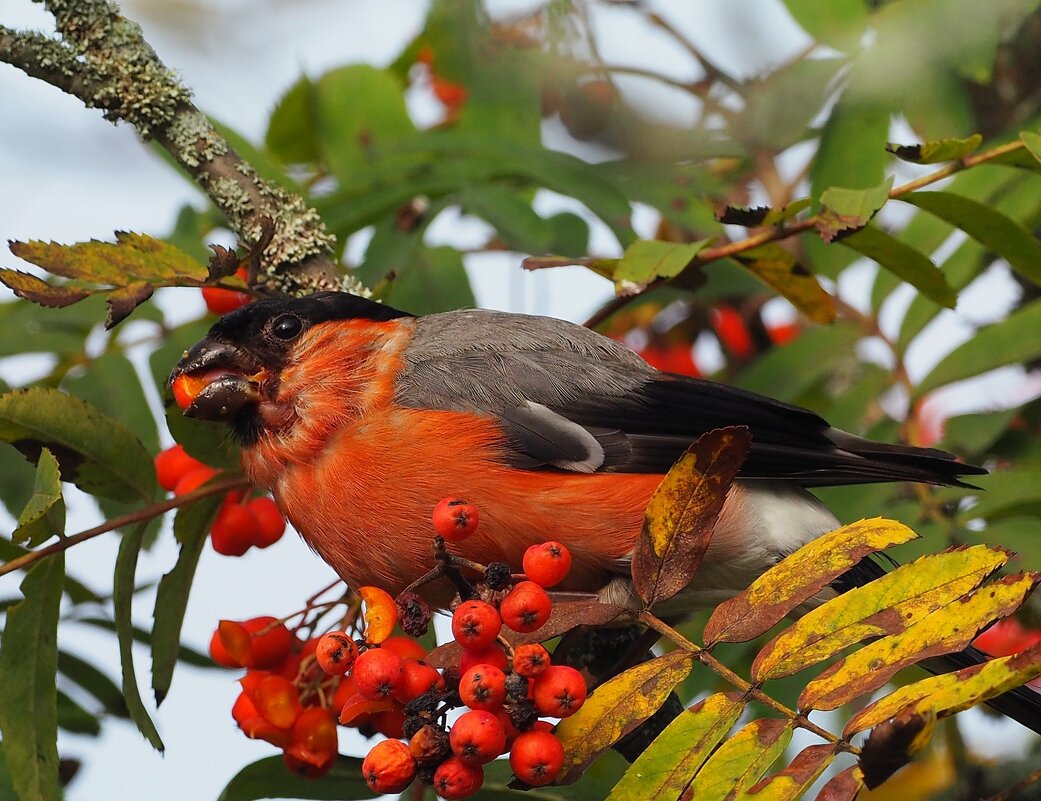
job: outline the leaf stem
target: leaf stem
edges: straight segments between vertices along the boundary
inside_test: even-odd
[[[157,517],[173,509],[190,504],[205,497],[249,487],[251,482],[244,478],[238,478],[203,486],[191,492],[149,505],[138,510],[106,521],[98,526],[85,530],[43,548],[29,552],[0,565],[0,576],[25,568],[38,561],[54,554],[64,552],[73,546],[113,530]]]

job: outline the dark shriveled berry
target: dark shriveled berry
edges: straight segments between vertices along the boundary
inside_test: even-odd
[[[490,562],[485,569],[485,581],[491,590],[501,591],[509,588],[511,582],[512,572],[510,565],[505,562]]]
[[[395,600],[398,609],[399,617],[398,621],[403,631],[411,636],[416,637],[422,636],[427,633],[431,617],[431,613],[429,607],[423,599],[415,593],[407,592],[399,595]]]
[[[511,721],[516,729],[520,731],[528,731],[538,720],[538,713],[532,701],[526,699],[508,705],[506,709]]]
[[[527,699],[529,691],[529,680],[525,677],[512,672],[507,678],[505,684],[507,695],[511,698],[518,700]]]
[[[424,712],[433,712],[441,699],[442,695],[438,690],[433,689],[408,702],[405,706],[405,712],[407,716],[414,716],[419,715]]]

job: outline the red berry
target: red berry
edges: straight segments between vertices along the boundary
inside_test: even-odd
[[[338,738],[335,720],[330,710],[323,707],[315,706],[303,709],[292,726],[291,740],[285,751],[292,757],[309,766],[314,770],[323,773],[330,768],[338,753]]]
[[[502,670],[492,665],[480,664],[469,669],[462,677],[459,684],[459,692],[462,702],[472,709],[494,712],[501,708],[506,698],[506,677]]]
[[[190,456],[179,443],[159,453],[154,459],[154,463],[158,482],[162,488],[171,491],[176,487],[181,478],[189,472],[200,467],[204,467],[203,463]]]
[[[211,529],[211,543],[215,551],[223,555],[237,557],[244,555],[255,541],[257,530],[256,521],[247,508],[238,503],[225,503],[219,510]]]
[[[522,561],[523,570],[529,580],[545,588],[557,585],[564,579],[570,570],[572,562],[572,557],[569,550],[562,543],[550,541],[529,547],[524,554]]]
[[[434,774],[433,786],[437,794],[447,801],[453,801],[466,798],[479,790],[483,784],[484,776],[483,768],[479,765],[470,765],[455,757],[450,757],[438,767]]]
[[[405,716],[403,710],[399,707],[395,707],[388,710],[383,710],[372,714],[369,724],[376,732],[386,737],[401,740],[404,736],[404,728]]]
[[[514,742],[509,759],[510,765],[518,779],[532,786],[543,786],[554,781],[561,771],[565,756],[563,746],[554,734],[542,731],[529,731],[519,735]]]
[[[403,678],[403,662],[399,656],[381,648],[375,648],[366,651],[356,658],[351,676],[358,693],[365,698],[378,701],[391,699],[399,689]]]
[[[287,750],[282,753],[283,761],[289,771],[295,774],[306,778],[313,779],[319,778],[328,772],[334,766],[336,759],[336,754],[331,755],[326,761],[316,765],[309,761],[302,760],[297,757],[291,752]]]
[[[283,748],[288,744],[291,738],[291,733],[290,729],[275,727],[261,716],[249,694],[243,691],[238,697],[232,709],[232,717],[246,736],[252,739],[261,739]]]
[[[254,539],[252,544],[259,548],[266,548],[278,541],[282,536],[286,527],[286,522],[274,501],[267,497],[257,497],[249,501],[246,507],[255,520],[255,532]]]
[[[534,697],[535,707],[541,715],[563,718],[572,715],[580,709],[586,699],[587,689],[585,681],[579,671],[567,666],[549,666],[534,682]]]
[[[456,720],[449,734],[450,745],[454,754],[468,764],[485,764],[497,758],[504,751],[506,735],[502,725],[493,713],[481,710],[474,710],[465,713]]]
[[[434,689],[443,689],[446,682],[437,669],[422,661],[412,658],[404,658],[403,663],[403,676],[395,697],[400,703],[407,703]]]
[[[416,774],[418,767],[406,744],[398,740],[385,740],[375,744],[363,761],[362,772],[365,781],[374,792],[382,794],[399,793],[405,790],[412,782]]]
[[[401,635],[396,635],[388,638],[381,643],[381,647],[395,653],[403,659],[410,658],[416,660],[423,660],[427,654],[427,649],[417,640],[412,637]]]
[[[552,610],[552,603],[546,591],[533,581],[524,581],[517,584],[503,599],[500,605],[500,612],[504,623],[516,632],[529,633],[538,630],[548,619]]]
[[[469,600],[459,605],[453,614],[452,629],[455,640],[464,648],[470,650],[478,650],[486,648],[494,643],[501,630],[502,622],[499,612],[491,604],[477,600]]]
[[[465,649],[459,659],[458,669],[461,676],[475,666],[484,664],[494,666],[504,671],[508,664],[508,656],[498,644],[493,644],[486,648],[478,650]]]
[[[284,623],[271,616],[261,616],[244,621],[242,625],[250,635],[250,653],[246,666],[250,668],[266,669],[274,667],[286,657],[295,639]]]
[[[436,505],[432,517],[435,532],[447,541],[456,542],[463,541],[476,532],[479,521],[479,516],[477,507],[458,498],[445,498]]]
[[[302,709],[297,689],[288,679],[278,675],[266,675],[260,681],[253,695],[253,701],[258,711],[263,718],[273,725],[280,728],[288,728],[293,725]]]
[[[225,314],[252,302],[252,296],[246,293],[214,287],[203,287],[201,290],[203,298],[209,311],[214,314]],[[245,268],[239,268],[235,275],[245,281],[249,279]]]
[[[356,643],[343,631],[334,631],[323,635],[317,644],[316,657],[318,664],[323,671],[330,675],[342,675],[351,669],[359,652]]]
[[[234,668],[239,668],[243,666],[242,663],[229,654],[222,641],[220,629],[219,628],[214,631],[209,644],[209,653],[214,662],[223,667]]]
[[[541,644],[536,643],[518,645],[514,650],[513,661],[513,668],[516,673],[527,678],[535,678],[543,673],[550,665],[550,654]]]
[[[218,471],[211,467],[205,465],[201,465],[184,474],[174,487],[173,491],[176,496],[184,495],[197,489],[207,482],[216,475]]]

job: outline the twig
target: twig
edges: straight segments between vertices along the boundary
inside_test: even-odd
[[[646,610],[638,616],[642,622],[669,639],[679,647],[690,652],[704,665],[750,698],[762,703],[790,720],[796,726],[811,732],[834,745],[840,750],[855,754],[859,754],[859,749],[809,720],[806,716],[780,703],[756,686],[747,681],[721,663],[706,650],[692,642],[670,626]]]
[[[152,519],[166,512],[209,496],[249,487],[251,483],[243,477],[231,480],[204,486],[191,492],[147,506],[142,509],[108,520],[97,526],[80,532],[44,548],[29,552],[0,565],[0,576],[22,569],[48,556],[65,551],[73,546],[113,530],[132,524]]]
[[[244,243],[256,243],[262,236],[262,219],[273,220],[275,236],[263,254],[267,287],[294,294],[333,288],[359,289],[340,277],[330,255],[334,238],[326,232],[318,214],[298,195],[259,177],[254,168],[235,152],[191,100],[189,91],[146,42],[138,25],[122,16],[110,0],[41,0],[54,19],[61,41],[34,32],[16,31],[0,25],[0,60],[79,98],[87,107],[102,109],[106,120],[129,122],[143,139],[155,139],[203,189]]]
[[[1007,801],[1022,790],[1037,782],[1041,781],[1041,768],[1038,768],[1019,781],[1004,790],[983,800],[986,801]]]

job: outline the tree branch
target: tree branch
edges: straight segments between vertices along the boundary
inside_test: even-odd
[[[228,220],[229,225],[243,243],[253,244],[260,240],[265,219],[274,224],[274,236],[262,255],[265,289],[288,294],[305,294],[323,289],[342,289],[366,293],[354,279],[341,277],[329,254],[335,238],[326,232],[317,212],[308,206],[302,197],[258,176],[254,168],[235,152],[191,100],[190,93],[174,72],[165,66],[145,40],[139,25],[121,16],[110,0],[40,0],[53,16],[60,41],[37,33],[16,31],[0,26],[0,60],[79,98],[86,106],[102,110],[106,120],[131,124],[143,140],[155,139],[199,185]]]

